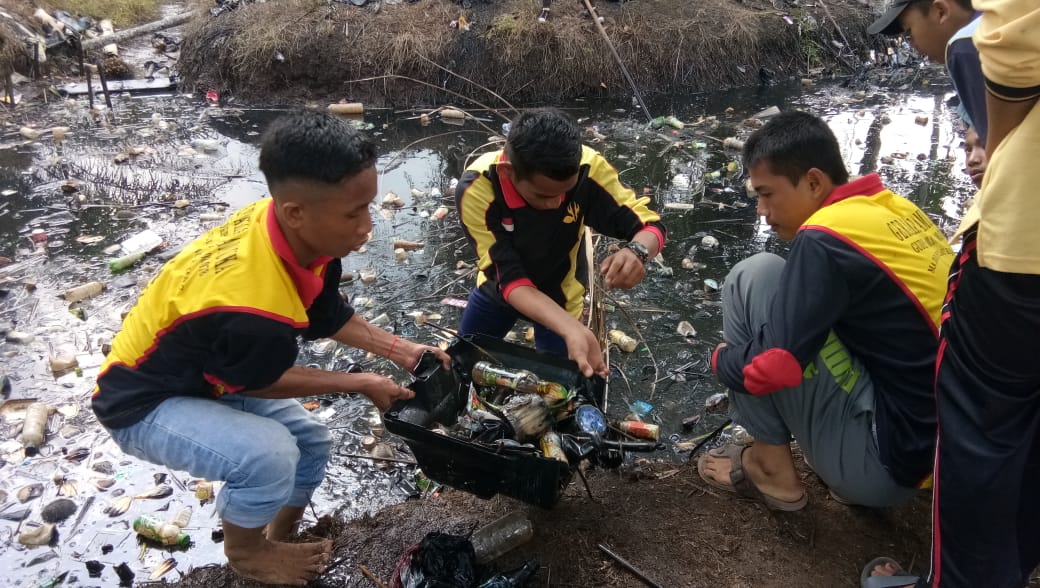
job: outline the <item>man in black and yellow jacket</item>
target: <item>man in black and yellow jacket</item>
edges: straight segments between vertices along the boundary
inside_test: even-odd
[[[790,441],[796,439],[806,460],[839,500],[878,508],[906,501],[929,477],[933,462],[936,416],[933,392],[940,312],[953,253],[939,229],[916,205],[886,189],[875,173],[850,182],[836,138],[823,121],[807,113],[791,112],[777,116],[747,140],[744,155],[752,186],[758,195],[758,212],[782,239],[793,241],[787,260],[762,252],[735,265],[723,288],[724,339],[712,356],[713,371],[730,390],[732,418],[756,439],[752,446],[732,445],[706,453],[698,462],[699,475],[712,486],[756,497],[775,510],[798,510],[806,504],[806,495],[793,463]]]
[[[646,262],[656,256],[664,245],[666,232],[658,214],[647,208],[648,198],[637,198],[633,191],[622,184],[615,169],[597,152],[581,143],[579,130],[571,119],[555,109],[538,109],[525,112],[512,122],[504,150],[482,155],[466,170],[457,187],[456,198],[460,219],[479,260],[477,286],[470,294],[459,330],[460,334],[479,333],[502,338],[521,315],[535,323],[536,347],[571,357],[586,375],[608,373],[600,347],[590,330],[579,321],[585,296],[587,269],[584,240],[586,225],[603,234],[628,241],[626,245],[601,263],[606,288],[630,288],[644,279]]]
[[[338,291],[342,257],[364,245],[372,228],[368,207],[376,193],[375,147],[348,123],[319,112],[300,111],[273,122],[261,142],[260,165],[273,197],[249,204],[187,246],[160,270],[127,316],[100,371],[91,407],[125,453],[198,477],[225,482],[216,503],[225,535],[225,550],[230,566],[242,575],[265,583],[303,585],[320,573],[329,561],[331,543],[283,543],[298,523],[313,492],[323,480],[332,440],[327,428],[308,413],[296,398],[348,392],[362,393],[381,409],[413,393],[385,377],[366,373],[338,373],[295,366],[298,335],[308,339],[326,337],[388,357],[406,370],[415,366],[424,350],[434,351],[447,365],[448,357],[439,350],[400,339],[367,323],[344,302]]]

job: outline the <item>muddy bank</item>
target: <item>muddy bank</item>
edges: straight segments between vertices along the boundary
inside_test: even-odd
[[[274,102],[324,98],[348,98],[393,105],[450,101],[466,103],[458,94],[500,109],[507,102],[519,104],[555,101],[582,96],[627,97],[631,92],[605,41],[579,1],[556,1],[547,23],[536,21],[537,4],[528,0],[477,1],[470,10],[448,0],[423,0],[413,3],[372,3],[364,7],[307,0],[288,0],[245,5],[216,17],[202,16],[186,33],[179,67],[188,88],[232,93],[252,101]],[[836,75],[864,62],[869,43],[864,30],[872,18],[868,8],[855,0],[837,0],[826,5],[763,0],[691,2],[676,0],[641,0],[619,4],[601,1],[596,5],[608,35],[644,95],[692,93],[809,74]],[[464,18],[470,30],[450,25]]]
[[[811,505],[799,513],[778,513],[765,510],[760,504],[714,491],[701,482],[693,465],[659,464],[633,465],[620,472],[590,472],[589,481],[595,500],[589,500],[580,482],[571,485],[561,503],[552,511],[541,510],[499,497],[487,502],[454,490],[421,502],[409,502],[346,524],[324,520],[307,534],[333,538],[343,564],[311,585],[373,587],[360,571],[361,564],[387,582],[401,553],[431,530],[461,534],[515,509],[526,512],[534,524],[534,539],[494,563],[501,570],[511,569],[532,558],[543,565],[532,585],[587,587],[643,586],[641,582],[604,555],[596,545],[605,544],[663,587],[703,587],[858,586],[860,567],[880,554],[894,556],[918,574],[927,566],[929,495],[925,494],[904,507],[882,511],[842,505],[831,499],[816,477],[803,468],[801,473],[808,485]],[[252,587],[258,584],[240,580],[226,566],[195,569],[175,585],[184,588],[211,586]]]

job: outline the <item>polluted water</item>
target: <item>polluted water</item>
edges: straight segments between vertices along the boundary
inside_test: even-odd
[[[149,464],[123,454],[94,419],[89,404],[94,378],[125,313],[162,264],[195,237],[216,226],[238,208],[268,194],[257,164],[259,134],[281,111],[212,106],[198,96],[117,97],[114,116],[96,123],[83,97],[53,102],[23,112],[32,129],[65,128],[58,143],[45,134],[0,145],[0,328],[5,403],[0,405],[0,456],[4,458],[0,512],[0,565],[10,571],[5,581],[27,585],[69,574],[114,586],[125,578],[174,577],[177,571],[224,561],[214,499],[221,485]],[[915,200],[947,233],[956,227],[971,190],[945,92],[856,91],[818,84],[808,89],[795,81],[758,91],[730,91],[680,98],[655,106],[681,122],[652,127],[627,103],[577,110],[585,142],[606,155],[637,195],[646,195],[669,229],[669,241],[659,260],[648,264],[645,280],[630,291],[610,291],[604,331],[610,333],[612,378],[629,384],[611,386],[606,421],[666,445],[657,458],[683,460],[693,440],[717,428],[727,417],[720,402],[707,411],[706,399],[724,391],[711,376],[709,353],[723,340],[721,298],[727,272],[741,259],[762,250],[783,254],[787,247],[756,216],[754,195],[748,193],[738,148],[753,129],[746,121],[773,106],[804,109],[823,115],[837,135],[851,173],[879,172],[890,188]],[[453,133],[366,108],[363,116],[382,151],[377,163],[380,196],[372,211],[374,230],[364,249],[345,258],[341,292],[363,316],[396,335],[435,345],[445,345],[451,336],[424,323],[455,329],[475,276],[475,257],[459,227],[452,184],[487,137],[467,118]],[[307,400],[307,408],[332,431],[334,451],[325,482],[316,491],[303,525],[313,524],[315,514],[356,518],[410,498],[433,497],[402,441],[385,432],[378,412],[362,397],[347,395]],[[410,376],[384,359],[329,341],[302,342],[299,364],[337,370],[378,372],[405,383]],[[517,425],[538,440],[547,400],[534,392],[511,408]],[[161,540],[140,544],[133,523],[154,516]],[[187,527],[173,525],[172,518],[191,506]],[[529,324],[520,322],[513,335],[523,345]],[[397,462],[370,460],[374,449]],[[28,568],[27,563],[51,552],[54,556]],[[601,243],[595,255],[602,260],[610,243]],[[422,148],[402,150],[420,138]]]

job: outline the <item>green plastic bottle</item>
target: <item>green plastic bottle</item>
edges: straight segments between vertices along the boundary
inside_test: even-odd
[[[126,255],[123,256],[108,262],[108,267],[112,273],[117,273],[125,270],[130,267],[145,256],[146,251],[140,251],[135,253]]]
[[[140,535],[148,539],[167,545],[182,547],[187,547],[190,543],[190,538],[187,534],[182,532],[180,527],[166,522],[159,518],[151,515],[141,515],[136,518],[133,523],[133,529]]]

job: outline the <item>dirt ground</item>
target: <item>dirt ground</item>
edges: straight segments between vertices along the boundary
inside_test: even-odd
[[[595,500],[590,500],[577,476],[554,510],[541,510],[500,496],[486,501],[458,491],[447,490],[438,497],[396,505],[368,518],[346,524],[325,520],[305,534],[335,538],[336,559],[343,563],[312,584],[316,586],[375,586],[358,571],[362,564],[387,583],[401,553],[432,531],[463,534],[512,510],[523,509],[534,523],[534,539],[495,562],[498,569],[509,570],[532,558],[543,566],[530,586],[589,587],[624,587],[645,585],[596,548],[602,542],[662,587],[691,587],[758,588],[800,586],[858,586],[860,568],[877,555],[892,556],[916,573],[927,568],[930,494],[923,493],[909,505],[881,511],[843,505],[833,501],[815,476],[802,468],[810,497],[809,506],[797,513],[773,513],[757,503],[715,491],[701,481],[693,464],[646,463],[614,472],[590,471],[589,482]],[[193,570],[175,586],[186,588],[209,586],[250,587],[258,584],[242,581],[224,566]]]
[[[473,107],[481,105],[494,108],[588,96],[626,97],[631,90],[607,44],[580,1],[556,1],[546,24],[536,21],[539,4],[536,0],[474,0],[470,9],[449,0],[420,0],[414,3],[380,4],[374,0],[363,8],[314,0],[286,0],[248,5],[214,18],[202,16],[186,32],[179,69],[187,85],[201,91],[212,89],[253,102],[297,102],[301,100],[347,99],[401,106],[449,101]],[[860,67],[871,42],[864,32],[872,17],[866,6],[854,0],[790,4],[765,0],[688,2],[683,0],[639,0],[621,3],[600,1],[595,3],[609,37],[643,95],[685,94],[751,84],[790,76],[827,75]],[[465,21],[468,31],[451,25]]]

